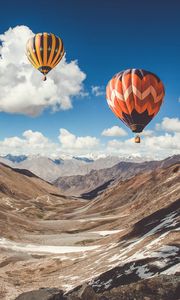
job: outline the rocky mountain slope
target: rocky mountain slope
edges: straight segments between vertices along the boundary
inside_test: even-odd
[[[58,191],[55,187],[41,179],[35,175],[31,172],[25,169],[19,169],[8,167],[8,166],[1,163],[0,164],[0,195],[1,197],[5,195],[8,196],[18,199],[21,198],[23,199],[27,199],[41,195],[43,195],[46,193],[56,192],[60,195],[60,191]]]
[[[0,227],[0,291],[2,300],[59,299],[54,297],[52,293],[61,299],[77,300],[84,299],[109,299],[114,300],[119,299],[170,300],[171,295],[173,300],[177,299],[177,291],[179,284],[178,273],[180,261],[178,259],[179,250],[180,164],[174,162],[172,165],[141,173],[131,178],[117,182],[112,186],[108,187],[103,193],[91,201],[69,198],[58,195],[56,191],[50,192],[43,186],[46,194],[33,198],[24,199],[19,196],[14,198],[4,191],[0,201],[1,210]],[[33,298],[36,292],[25,294],[24,293],[44,287],[49,289],[40,290],[41,298]],[[36,180],[36,178],[20,174],[30,179]],[[88,288],[81,289],[85,282]],[[57,289],[63,290],[59,296]],[[26,183],[24,178],[23,189],[25,189]],[[56,287],[56,291],[49,290]],[[8,203],[4,197],[8,198]],[[9,176],[9,167],[7,171]]]
[[[118,181],[127,179],[139,173],[144,172],[155,170],[157,168],[167,167],[172,164],[180,161],[180,155],[176,155],[165,159],[161,161],[150,161],[138,163],[128,162],[120,162],[114,166],[110,168],[104,168],[100,170],[93,170],[89,173],[85,175],[71,176],[64,176],[59,178],[53,182],[55,186],[59,187],[61,190],[70,195],[80,196],[85,199],[93,199],[105,190],[108,186],[112,186]]]
[[[3,236],[12,237],[15,239],[19,236],[21,228],[23,230],[29,227],[28,231],[33,231],[35,227],[32,222],[31,218],[41,218],[42,215],[45,218],[50,218],[51,212],[50,207],[54,206],[54,211],[56,207],[57,213],[64,207],[67,207],[67,212],[69,207],[78,207],[79,202],[71,198],[67,199],[64,195],[61,194],[61,191],[51,184],[43,180],[27,170],[19,169],[14,169],[1,163],[0,164],[0,237]]]

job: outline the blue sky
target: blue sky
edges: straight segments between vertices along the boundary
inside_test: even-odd
[[[166,91],[165,101],[158,115],[146,129],[154,129],[156,123],[161,123],[165,117],[172,119],[179,117],[180,77],[180,20],[179,16],[180,2],[176,0],[166,1],[130,1],[112,0],[96,1],[70,0],[32,1],[27,5],[24,1],[16,0],[11,3],[7,2],[2,3],[0,12],[1,28],[2,35],[10,28],[22,25],[26,26],[34,33],[46,31],[54,33],[63,38],[66,52],[66,63],[76,60],[80,70],[85,73],[86,79],[82,80],[84,93],[89,95],[83,96],[77,93],[76,97],[71,97],[73,108],[65,110],[60,110],[53,113],[51,108],[47,108],[35,117],[18,113],[8,113],[7,109],[1,111],[0,124],[0,140],[14,136],[21,137],[24,131],[30,130],[39,132],[56,143],[60,128],[64,128],[78,137],[91,136],[100,139],[102,143],[106,143],[108,138],[100,135],[104,129],[117,125],[127,131],[128,136],[116,138],[122,141],[133,136],[130,132],[112,113],[107,105],[104,94],[95,97],[91,90],[91,86],[99,86],[103,92],[107,83],[114,74],[124,69],[131,68],[141,68],[149,70],[157,74],[164,83]],[[53,76],[53,70],[48,77]],[[165,134],[162,129],[159,133]]]

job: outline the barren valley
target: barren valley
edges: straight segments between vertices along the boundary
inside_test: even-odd
[[[163,286],[167,280],[171,288],[165,292],[173,293],[173,300],[177,299],[177,290],[179,286],[178,274],[180,269],[179,252],[179,226],[180,166],[177,158],[170,163],[158,165],[147,170],[141,170],[129,178],[118,178],[90,200],[75,196],[66,194],[59,188],[39,178],[29,171],[25,170],[14,169],[3,164],[0,165],[0,284],[1,300],[29,299],[32,290],[36,290],[40,288],[39,293],[51,293],[48,288],[56,288],[53,293],[57,295],[59,290],[59,298],[50,298],[43,296],[36,299],[134,299],[129,296],[125,287],[136,285],[147,281],[147,285],[153,285],[155,278]],[[150,299],[155,300],[150,291],[143,293]],[[79,292],[85,284],[87,285],[84,294]],[[158,299],[171,299],[159,294]],[[169,280],[174,278],[172,285]],[[93,194],[93,190],[87,192]],[[24,296],[26,292],[31,292]]]

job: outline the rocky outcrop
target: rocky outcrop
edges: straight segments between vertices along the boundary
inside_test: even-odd
[[[34,291],[27,292],[22,294],[15,299],[16,300],[63,300],[63,291],[56,288],[41,288],[41,289]]]
[[[179,299],[180,291],[180,278],[177,276],[158,276],[160,277],[155,277],[150,279],[142,280],[136,283],[133,283],[129,285],[124,285],[117,288],[113,288],[113,289],[107,292],[103,293],[104,294],[99,297],[99,300],[155,300],[177,300]]]
[[[180,293],[180,276],[163,276],[159,276],[152,278],[143,280],[127,285],[123,285],[112,289],[103,293],[97,294],[90,285],[84,285],[68,294],[64,295],[62,290],[54,289],[41,289],[36,291],[32,291],[24,293],[14,300],[178,300]]]
[[[91,300],[89,299],[94,300],[98,300],[99,298],[99,296],[95,293],[94,289],[89,285],[86,284],[82,285],[79,289],[79,287],[74,291],[71,293],[65,296],[64,295],[64,300]]]

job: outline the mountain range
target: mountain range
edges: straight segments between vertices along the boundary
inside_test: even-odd
[[[139,173],[155,170],[157,168],[164,168],[174,163],[180,162],[180,155],[175,155],[160,161],[133,162],[128,162],[122,161],[118,163],[110,168],[104,168],[97,170],[91,170],[88,174],[84,175],[68,176],[62,176],[57,179],[53,182],[55,186],[59,187],[63,192],[69,195],[80,196],[85,199],[92,199],[97,196],[110,186],[115,184],[120,181],[125,180],[134,176]]]
[[[27,169],[43,179],[51,182],[57,179],[58,177],[63,176],[84,175],[88,173],[92,170],[97,170],[105,168],[111,167],[120,162],[120,161],[141,162],[145,160],[149,160],[149,158],[147,157],[142,158],[134,156],[124,157],[109,156],[105,157],[100,157],[96,159],[93,159],[86,157],[64,156],[59,158],[53,159],[48,157],[44,157],[39,155],[33,156],[19,155],[19,156],[9,154],[0,158],[0,162],[1,162],[15,168],[23,169]]]

